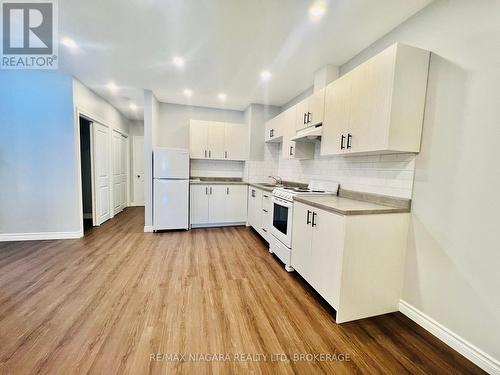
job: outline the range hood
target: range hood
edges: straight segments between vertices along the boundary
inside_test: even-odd
[[[317,124],[319,125],[312,126],[305,129],[300,130],[295,136],[290,139],[293,141],[311,141],[316,140],[320,138],[322,134],[322,124]]]

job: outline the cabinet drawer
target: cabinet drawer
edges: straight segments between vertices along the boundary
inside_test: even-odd
[[[262,210],[266,212],[270,213],[272,209],[272,205],[271,194],[272,193],[264,192],[262,194]]]

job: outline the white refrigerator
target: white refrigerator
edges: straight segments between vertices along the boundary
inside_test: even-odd
[[[185,149],[161,148],[154,148],[153,153],[153,230],[189,229],[189,151]]]

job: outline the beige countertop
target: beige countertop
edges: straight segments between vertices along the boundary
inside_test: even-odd
[[[332,196],[311,196],[307,197],[303,196],[299,196],[295,197],[295,201],[300,202],[327,211],[344,215],[360,215],[375,214],[398,213],[405,213],[410,212],[409,207],[395,207],[368,202],[331,195]]]
[[[268,192],[272,192],[275,188],[275,186],[271,186],[257,183],[248,183],[248,185],[259,189]]]
[[[247,182],[245,182],[241,179],[235,178],[191,178],[190,180],[190,184],[194,184],[194,185],[198,184],[203,185],[247,185]]]

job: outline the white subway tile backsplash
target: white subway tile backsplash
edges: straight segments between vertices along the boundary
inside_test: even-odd
[[[245,162],[236,161],[214,160],[202,160],[192,159],[190,166],[190,175],[194,177],[220,177],[243,178],[244,174]]]
[[[307,183],[312,179],[321,179],[339,182],[343,188],[356,191],[369,192],[406,198],[411,198],[415,165],[415,154],[402,154],[359,156],[344,157],[340,156],[324,157],[320,156],[319,143],[317,143],[314,160],[286,160],[281,158],[281,144],[267,144],[264,161],[252,161],[245,163],[244,178],[250,182],[258,182],[267,181],[269,175],[278,175],[285,180]]]

